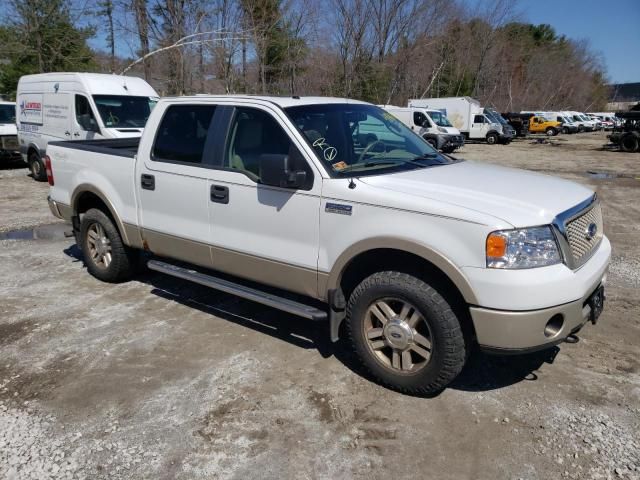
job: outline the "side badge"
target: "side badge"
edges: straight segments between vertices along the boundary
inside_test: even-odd
[[[345,215],[352,215],[352,206],[348,205],[332,203],[326,203],[325,212],[338,214]]]

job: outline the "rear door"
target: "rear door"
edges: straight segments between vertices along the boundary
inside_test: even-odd
[[[317,270],[319,239],[319,213],[322,182],[319,174],[301,153],[301,145],[281,112],[266,106],[250,104],[235,104],[229,114],[224,145],[224,153],[207,184],[209,217],[212,222],[210,238],[214,268],[237,276],[317,297]],[[265,185],[260,182],[260,163],[263,156],[286,155],[296,164],[296,170],[305,170],[308,182],[300,189],[283,188]]]
[[[157,254],[186,261],[207,267],[212,267],[209,243],[212,235],[210,218],[208,185],[212,177],[212,166],[217,151],[215,147],[216,131],[215,125],[221,109],[212,103],[178,103],[156,107],[164,109],[155,137],[149,145],[141,146],[140,151],[144,158],[138,159],[135,179],[139,198],[139,217],[143,239],[148,249]]]

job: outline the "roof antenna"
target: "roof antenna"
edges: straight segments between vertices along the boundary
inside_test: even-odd
[[[354,189],[356,188],[356,184],[353,179],[353,177],[350,177],[349,180],[348,188],[350,189]]]

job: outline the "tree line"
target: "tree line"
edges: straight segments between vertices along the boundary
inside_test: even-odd
[[[6,5],[0,26],[0,94],[15,95],[17,80],[23,74],[58,71],[88,71],[122,73],[144,77],[163,95],[203,93],[232,93],[346,96],[376,103],[404,105],[409,98],[469,95],[504,112],[525,109],[598,111],[607,99],[606,74],[601,61],[585,41],[572,40],[556,33],[550,25],[534,25],[521,21],[515,1],[497,0],[478,2],[472,11],[467,3],[446,0],[3,0]],[[89,47],[91,39],[100,38],[99,49]]]

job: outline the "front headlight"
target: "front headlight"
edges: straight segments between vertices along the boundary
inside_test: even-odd
[[[486,263],[488,268],[515,269],[533,268],[557,264],[562,261],[556,240],[550,226],[520,229],[496,231],[489,234],[486,243]]]

